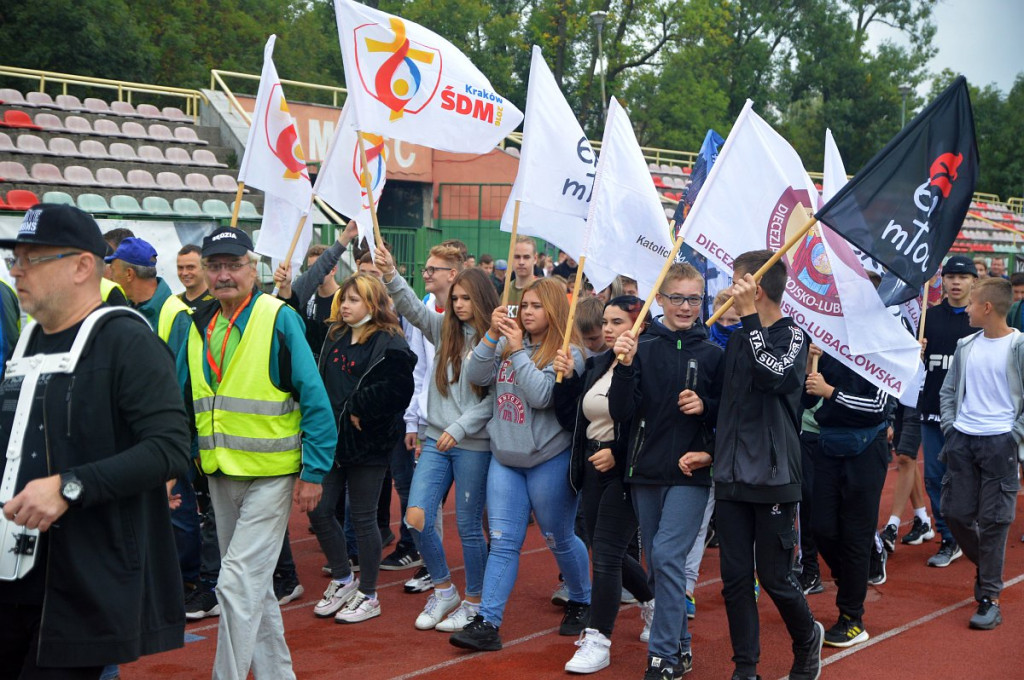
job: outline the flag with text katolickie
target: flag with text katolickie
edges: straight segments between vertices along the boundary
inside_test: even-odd
[[[890,274],[878,291],[887,305],[899,304],[919,294],[923,285],[936,273],[960,230],[976,186],[979,162],[973,118],[966,79],[961,75],[917,116],[816,213],[817,218],[886,268]]]

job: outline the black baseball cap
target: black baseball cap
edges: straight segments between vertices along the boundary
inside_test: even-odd
[[[12,249],[18,244],[68,247],[88,252],[100,257],[106,256],[108,247],[95,218],[76,207],[68,205],[39,203],[26,211],[16,238],[0,240],[0,248]]]
[[[977,270],[973,261],[967,257],[962,255],[956,255],[949,258],[943,266],[941,271],[943,276],[949,274],[967,274],[978,278]]]
[[[249,236],[242,230],[231,227],[223,227],[216,230],[204,238],[202,248],[202,257],[206,258],[215,255],[226,255],[241,256],[253,250],[253,244]]]

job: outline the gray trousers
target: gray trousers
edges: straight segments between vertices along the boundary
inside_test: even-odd
[[[975,586],[975,597],[980,601],[982,597],[997,599],[1003,588],[1002,576],[1008,532],[1015,515],[1017,494],[1020,485],[1017,474],[1017,444],[1012,434],[985,436],[968,435],[953,429],[948,434],[942,454],[948,470],[942,480],[942,511],[955,539],[964,553],[978,568],[978,577]]]

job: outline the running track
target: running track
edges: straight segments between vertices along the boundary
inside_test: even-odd
[[[497,653],[468,653],[448,645],[446,633],[416,630],[412,624],[428,596],[404,594],[402,586],[413,570],[380,573],[381,617],[360,624],[344,625],[312,617],[312,607],[327,583],[320,571],[323,559],[305,517],[295,512],[290,523],[292,545],[305,596],[283,607],[286,634],[299,680],[341,678],[363,680],[425,678],[455,680],[494,677],[501,680],[567,678],[562,666],[574,653],[573,639],[557,635],[561,612],[548,599],[557,582],[557,568],[536,527],[531,526],[523,552],[517,585],[506,611],[501,633],[505,648]],[[973,680],[1024,678],[1024,641],[1020,633],[1024,615],[1024,522],[1019,511],[1008,542],[1002,610],[1005,623],[994,631],[971,631],[966,624],[975,607],[972,595],[974,568],[965,557],[942,570],[924,566],[939,545],[898,546],[888,563],[888,581],[880,587],[869,586],[864,623],[872,638],[866,643],[846,650],[825,650],[822,678],[879,679],[969,678]],[[706,552],[696,593],[697,618],[689,623],[693,634],[694,670],[687,678],[728,678],[733,670],[716,550]],[[121,668],[124,680],[150,679],[185,680],[210,677],[216,642],[216,617],[189,624],[185,648],[146,658]],[[642,626],[634,604],[622,608],[613,637],[611,666],[594,677],[640,679],[646,666],[646,646],[637,639]],[[759,671],[764,680],[785,678],[792,660],[789,638],[768,596],[760,600],[762,655]],[[834,584],[827,582],[825,593],[808,597],[814,613],[828,628],[836,619]],[[458,587],[464,584],[453,516],[446,510],[446,549]],[[896,470],[890,467],[880,514],[887,517]],[[397,497],[391,513],[397,527]]]

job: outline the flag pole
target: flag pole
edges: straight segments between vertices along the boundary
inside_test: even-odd
[[[520,206],[520,201],[518,198],[515,203],[508,258],[505,265],[507,265],[501,303],[502,306],[507,306],[511,283],[511,278],[513,270],[512,264],[517,236],[517,230]]]
[[[230,225],[233,229],[237,226],[240,204],[244,191],[244,182],[238,181],[237,191],[232,211]]]
[[[783,255],[795,246],[819,221],[816,217],[811,216],[807,223],[785,242],[781,248],[776,252],[772,256],[753,276],[755,282],[759,282],[765,273],[781,259]],[[734,303],[734,297],[729,297],[726,301],[706,322],[706,326],[711,327]]]
[[[921,316],[918,331],[918,342],[924,341],[925,324],[926,314],[928,307],[928,300],[931,286],[933,285],[936,278],[934,275],[922,288],[922,295]]]
[[[684,234],[680,234],[675,241],[671,250],[660,272],[650,293],[645,300],[643,306],[640,311],[632,328],[634,335],[639,332],[648,313],[651,305],[655,296],[659,290],[670,268],[675,261],[676,256],[684,241]],[[625,359],[625,354],[619,354],[616,359],[621,362]],[[670,229],[674,230],[675,224],[674,220],[670,222]]]
[[[301,215],[285,257],[283,261],[285,264],[290,265],[294,253],[308,216],[312,209],[313,202],[311,198],[310,203],[306,210]],[[272,294],[276,297],[279,291],[279,287],[275,286]]]
[[[578,302],[581,283],[584,276],[584,268],[586,257],[584,254],[579,260],[576,278],[574,282],[572,297],[570,304],[562,346],[562,351],[568,353],[571,339],[573,326],[575,319],[575,314]],[[556,383],[559,384],[563,381],[563,374],[559,371],[556,375]]]
[[[367,156],[365,151],[363,135],[361,131],[357,130],[357,135],[359,143],[359,149],[362,167],[362,171],[360,174],[360,179],[363,186],[366,190],[369,201],[369,208],[371,215],[375,240],[378,248],[384,248],[383,240],[380,231],[378,218],[372,188],[370,185],[370,176]]]

